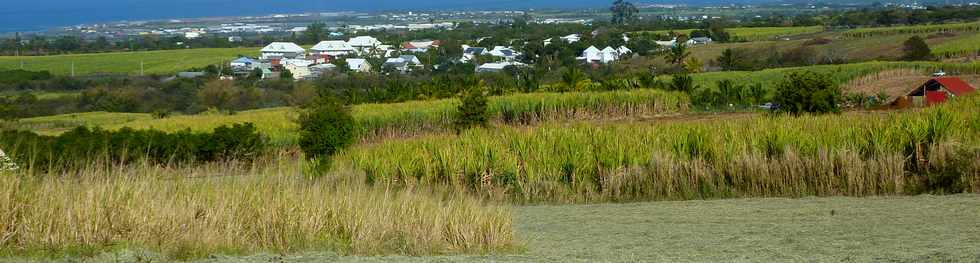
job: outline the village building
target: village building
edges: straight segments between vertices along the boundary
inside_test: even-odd
[[[653,41],[658,45],[664,47],[672,47],[676,45],[677,41],[676,37],[669,41]]]
[[[347,59],[345,60],[347,64],[350,71],[359,72],[369,72],[372,70],[372,66],[366,59],[356,58],[350,58],[352,59]]]
[[[315,45],[310,49],[312,58],[316,63],[328,63],[331,58],[356,54],[356,49],[345,41],[333,40],[331,41],[322,41]]]
[[[498,72],[503,71],[506,67],[511,66],[518,67],[525,66],[525,64],[519,62],[507,61],[502,62],[485,63],[476,67],[475,71],[479,73],[488,72]]]
[[[462,45],[463,53],[462,57],[459,62],[467,62],[471,61],[477,57],[478,56],[483,55],[486,51],[487,53],[487,49],[482,47],[471,47],[467,45]]]
[[[952,98],[966,95],[975,92],[976,88],[959,78],[953,77],[942,76],[930,79],[923,84],[908,92],[905,96],[898,99],[892,104],[899,106],[930,106],[942,103]]]
[[[284,59],[301,59],[306,58],[305,49],[294,43],[288,42],[274,42],[261,49],[260,60],[269,61],[275,66],[279,65],[279,62]]]
[[[254,69],[257,64],[257,62],[247,57],[242,57],[237,59],[230,62],[229,65],[232,69],[232,71],[237,73],[250,72]]]
[[[382,44],[379,40],[373,37],[369,36],[358,36],[348,40],[347,43],[355,49],[356,49],[359,54],[363,54],[373,52],[378,46]]]
[[[581,36],[578,34],[571,34],[566,36],[560,37],[561,40],[569,44],[577,42],[581,40]]]
[[[409,41],[402,43],[401,48],[402,50],[412,52],[416,52],[423,53],[428,51],[429,49],[436,48],[441,44],[439,40],[417,40],[415,41]]]
[[[712,43],[712,39],[707,37],[696,37],[690,39],[685,42],[685,44],[689,46],[700,45],[706,45]]]
[[[515,51],[511,48],[509,47],[499,46],[495,46],[494,49],[490,50],[488,54],[495,57],[503,58],[508,61],[513,60],[518,56],[519,56],[519,53]]]
[[[312,73],[309,67],[314,63],[310,60],[298,59],[286,59],[281,62],[284,69],[289,71],[292,75],[293,79],[297,80],[301,80],[308,79],[312,77]]]
[[[609,63],[618,60],[621,55],[627,54],[631,51],[623,45],[620,49],[615,49],[608,46],[601,50],[594,46],[590,46],[585,50],[583,51],[581,56],[576,58],[578,60],[582,60],[587,63]]]

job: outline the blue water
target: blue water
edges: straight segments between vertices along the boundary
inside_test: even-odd
[[[231,0],[32,0],[28,1],[8,0],[0,0],[0,32],[38,31],[53,27],[130,20],[144,20],[178,18],[261,15],[292,12],[371,11],[400,10],[467,9],[557,8],[606,7],[612,0],[414,0]]]

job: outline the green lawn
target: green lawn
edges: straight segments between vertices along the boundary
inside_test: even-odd
[[[19,69],[23,63],[23,69],[35,71],[46,70],[58,75],[69,75],[71,71],[71,66],[74,61],[75,74],[81,76],[99,73],[124,73],[137,76],[140,72],[140,64],[143,63],[144,74],[167,74],[181,71],[196,67],[201,67],[213,64],[223,64],[235,59],[239,55],[257,56],[260,48],[205,48],[199,49],[102,53],[66,55],[40,56],[22,56],[18,57],[6,56],[0,56],[0,69]]]
[[[689,262],[977,262],[980,255],[980,196],[963,194],[944,196],[883,197],[855,198],[751,199],[554,206],[531,206],[515,208],[516,231],[526,245],[525,252],[511,255],[410,257],[346,257],[328,253],[319,253],[283,256],[266,254],[243,257],[216,256],[207,262],[319,262],[324,261],[379,262],[401,261],[418,262]],[[153,258],[153,254],[126,251],[99,256],[95,261],[133,261],[139,256]]]

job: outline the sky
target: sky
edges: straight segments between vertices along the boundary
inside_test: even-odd
[[[290,12],[370,11],[389,10],[458,9],[556,8],[604,7],[610,4],[613,0],[417,0],[413,1],[399,0],[204,0],[30,0],[26,1],[8,0],[0,0],[0,10],[0,32],[33,31],[59,26],[117,21],[204,17],[261,15]]]

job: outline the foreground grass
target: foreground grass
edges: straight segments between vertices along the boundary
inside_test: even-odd
[[[74,63],[75,74],[81,76],[104,73],[139,75],[142,61],[144,74],[168,74],[190,69],[202,67],[213,64],[222,64],[235,59],[240,55],[255,56],[259,53],[259,48],[203,48],[197,49],[102,53],[65,55],[39,56],[0,56],[0,69],[20,69],[22,64],[25,70],[38,71],[45,70],[57,75],[71,75],[72,63]]]
[[[357,180],[305,180],[300,168],[304,164],[288,156],[277,157],[249,164],[215,163],[194,167],[165,167],[145,164],[120,167],[89,167],[73,173],[41,174],[0,174],[0,257],[57,258],[65,255],[85,257],[122,249],[152,251],[169,260],[198,258],[213,254],[295,253],[307,251],[332,251],[339,254],[367,255],[390,254],[419,255],[503,252],[517,247],[512,231],[510,212],[506,209],[486,204],[467,197],[430,191],[400,188],[370,187]]]
[[[527,242],[526,253],[505,255],[401,256],[383,256],[379,257],[345,256],[328,252],[315,252],[284,255],[262,254],[242,257],[217,255],[207,262],[407,262],[758,262],[876,262],[973,262],[980,259],[980,202],[980,195],[924,196],[898,197],[771,199],[732,199],[726,200],[552,206],[530,206],[514,208],[514,224],[516,235]],[[143,252],[119,252],[100,255],[91,261],[98,262],[153,260],[157,255]]]

